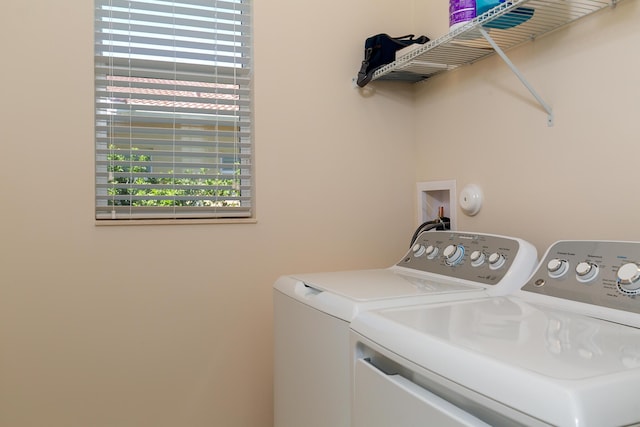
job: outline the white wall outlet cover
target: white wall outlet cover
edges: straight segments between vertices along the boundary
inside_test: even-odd
[[[469,184],[463,188],[460,194],[459,201],[460,206],[462,210],[466,215],[471,216],[476,215],[479,211],[482,205],[483,199],[483,195],[480,187],[474,184]]]

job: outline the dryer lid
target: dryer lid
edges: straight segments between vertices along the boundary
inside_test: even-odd
[[[598,425],[598,419],[606,424],[625,425],[640,420],[640,410],[635,401],[637,386],[640,382],[640,330],[624,325],[530,303],[515,297],[494,297],[468,301],[387,309],[361,313],[353,321],[352,328],[365,337],[418,365],[478,393],[551,423],[560,425],[580,421],[577,425]]]

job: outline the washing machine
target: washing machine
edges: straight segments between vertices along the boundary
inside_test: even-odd
[[[454,426],[556,426],[589,427],[640,425],[640,242],[596,241],[558,241],[548,249],[538,267],[521,289],[510,295],[483,299],[383,309],[359,313],[352,322],[353,400],[354,427],[403,427],[423,425]]]
[[[422,233],[400,261],[389,268],[312,274],[297,274],[280,277],[273,287],[274,313],[274,427],[343,427],[351,425],[351,370],[349,324],[358,313],[368,310],[412,304],[484,298],[494,295],[504,295],[520,287],[537,265],[537,252],[533,245],[521,239],[497,235],[446,231],[428,231]]]

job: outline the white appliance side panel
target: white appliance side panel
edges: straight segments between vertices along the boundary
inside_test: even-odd
[[[399,375],[387,375],[362,359],[357,359],[355,370],[355,384],[353,418],[353,427],[409,427],[425,425],[444,427],[483,427],[488,425],[457,407],[411,382]]]
[[[274,289],[274,427],[348,427],[350,423],[349,330],[348,323],[315,309],[279,292]]]

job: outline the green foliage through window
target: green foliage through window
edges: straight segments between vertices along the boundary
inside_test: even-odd
[[[208,169],[202,168],[196,171],[188,169],[184,170],[181,175],[193,175],[193,177],[175,177],[173,169],[159,176],[152,174],[152,164],[150,156],[141,154],[124,154],[118,153],[116,147],[111,146],[112,153],[108,155],[109,167],[109,184],[113,184],[108,189],[109,196],[113,196],[108,202],[110,206],[240,206],[239,200],[227,200],[240,195],[236,179],[228,178],[212,178]],[[239,173],[238,168],[235,173]]]

